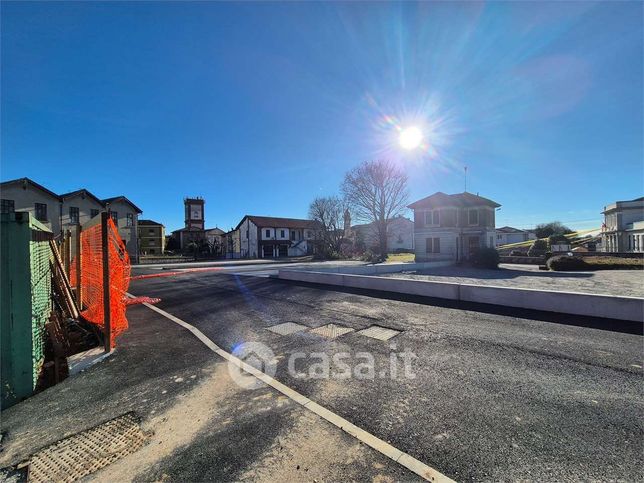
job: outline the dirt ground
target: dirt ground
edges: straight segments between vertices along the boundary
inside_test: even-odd
[[[644,272],[637,270],[616,270],[577,272],[554,272],[539,270],[536,265],[501,264],[498,270],[451,266],[431,269],[422,271],[385,274],[381,276],[457,283],[537,289],[640,297],[644,297]]]

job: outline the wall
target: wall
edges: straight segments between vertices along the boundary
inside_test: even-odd
[[[239,253],[241,258],[257,258],[260,256],[258,246],[258,230],[256,225],[248,219],[245,219],[239,227],[240,247]]]
[[[138,224],[139,249],[141,254],[151,255],[149,254],[158,255],[163,254],[165,250],[165,231],[163,225],[148,225]]]
[[[44,225],[56,235],[60,233],[61,228],[60,221],[60,202],[58,198],[53,197],[45,192],[34,187],[30,184],[27,184],[27,188],[23,189],[19,184],[12,184],[2,188],[0,195],[2,199],[9,199],[14,200],[15,206],[15,211],[30,212],[35,219],[35,203],[43,203],[47,205],[47,215],[48,219],[46,222],[40,221]]]
[[[138,214],[136,211],[130,204],[120,200],[118,200],[109,204],[108,208],[113,212],[117,212],[117,226],[119,233],[125,244],[127,251],[133,263],[138,259],[138,236],[137,232],[138,226]],[[133,214],[133,226],[127,226],[127,214],[129,213]]]
[[[445,231],[440,229],[424,228],[415,230],[415,255],[416,261],[445,260],[445,259],[456,260],[457,251],[456,244],[457,235],[450,231]],[[426,253],[426,238],[440,238],[440,253]]]
[[[641,324],[644,320],[644,298],[624,297],[515,288],[452,283],[341,273],[280,269],[278,275],[279,279],[334,285],[338,286],[390,292],[484,304],[488,304],[585,316],[632,321]]]
[[[91,210],[95,209],[99,210],[99,213],[105,210],[104,206],[92,198],[86,195],[84,199],[81,194],[69,198],[65,198],[62,203],[61,225],[63,229],[72,229],[76,225],[71,223],[70,219],[69,210],[70,207],[79,207],[79,221],[81,225],[87,223],[91,218]]]

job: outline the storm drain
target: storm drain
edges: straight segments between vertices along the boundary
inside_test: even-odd
[[[310,332],[323,337],[332,339],[353,331],[354,329],[339,325],[333,324],[328,324],[314,329],[313,328]]]
[[[80,479],[114,462],[123,457],[136,451],[145,443],[147,436],[139,427],[140,419],[131,412],[95,427],[69,437],[51,445],[38,452],[31,458],[29,466],[29,481],[40,482],[49,481],[64,482],[72,482]]]
[[[282,335],[287,335],[301,331],[309,328],[303,325],[291,322],[286,322],[288,323],[284,323],[269,327],[266,328],[275,333]]]
[[[388,340],[392,338],[400,333],[400,331],[388,328],[375,325],[373,325],[365,329],[358,331],[358,335],[359,334],[372,338],[384,341]]]

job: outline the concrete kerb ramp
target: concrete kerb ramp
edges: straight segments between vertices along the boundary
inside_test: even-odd
[[[495,305],[576,315],[625,320],[635,322],[644,322],[644,298],[592,294],[572,292],[560,292],[531,289],[464,284],[381,277],[351,273],[339,273],[334,267],[333,271],[313,271],[286,269],[280,269],[277,275],[280,279],[379,291],[446,299],[460,301]],[[345,268],[373,268],[374,266]],[[392,273],[371,271],[371,273]]]

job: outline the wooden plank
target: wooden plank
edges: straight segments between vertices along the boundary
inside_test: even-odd
[[[102,264],[103,272],[103,300],[104,322],[104,346],[106,352],[110,352],[112,343],[111,317],[110,300],[110,288],[109,265],[109,243],[108,222],[110,214],[109,212],[102,212],[101,215]]]
[[[55,242],[50,239],[50,247],[52,251],[54,260],[54,280],[58,282],[59,279],[61,292],[69,309],[69,315],[73,318],[79,318],[79,311],[72,293],[71,286],[66,274],[61,257]]]
[[[68,279],[70,278],[71,258],[71,230],[65,230],[64,240],[64,244],[63,259],[64,263],[65,273]]]

